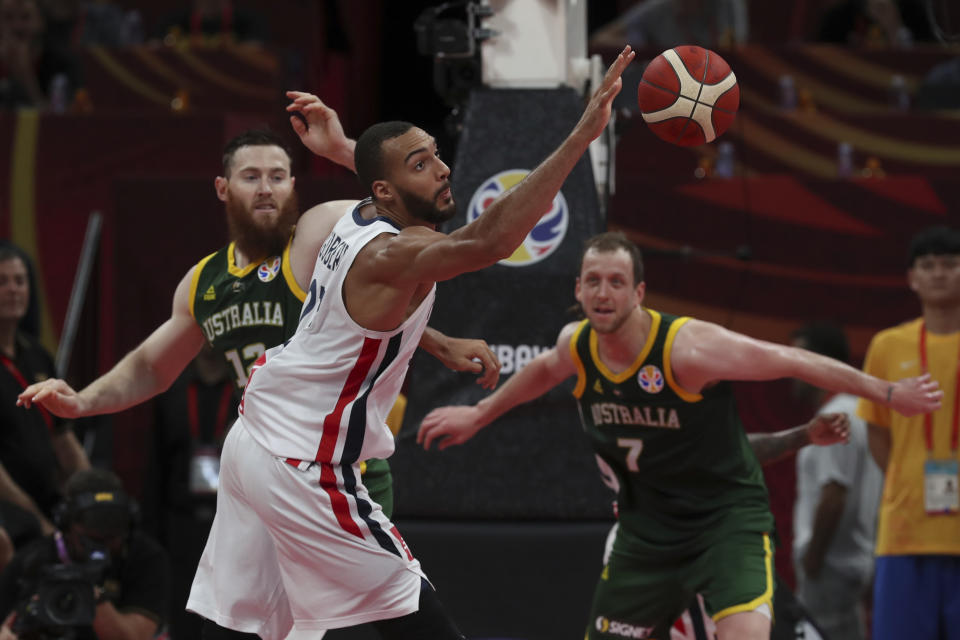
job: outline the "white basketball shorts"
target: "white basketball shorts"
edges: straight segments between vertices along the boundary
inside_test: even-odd
[[[286,460],[274,456],[257,443],[244,426],[242,415],[228,434],[223,447],[216,516],[192,586],[186,608],[222,626],[243,632],[256,633],[266,640],[282,640],[295,625],[297,632],[324,630],[406,615],[417,611],[423,573],[393,524],[386,518],[360,481],[359,465],[339,467]]]

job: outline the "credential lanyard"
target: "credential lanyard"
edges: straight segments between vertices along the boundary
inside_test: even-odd
[[[214,428],[214,442],[218,441],[225,430],[230,401],[233,394],[233,384],[224,384],[222,390],[217,412],[216,422]],[[197,384],[194,382],[188,385],[187,390],[188,419],[189,419],[191,433],[194,440],[198,440],[201,438],[198,407],[197,388]]]
[[[958,447],[958,438],[960,438],[960,352],[958,352],[953,412],[952,416],[951,453],[956,454]],[[924,321],[921,321],[920,329],[919,352],[923,374],[928,372],[928,362],[926,344],[927,333]],[[924,418],[925,440],[928,454],[932,456],[933,448],[933,422],[931,413],[925,413]]]

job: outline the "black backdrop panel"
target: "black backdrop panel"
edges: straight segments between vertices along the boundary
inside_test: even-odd
[[[413,361],[408,387],[408,409],[392,463],[394,469],[397,512],[400,516],[455,518],[609,518],[611,495],[602,485],[571,395],[572,379],[543,398],[506,414],[464,445],[442,452],[425,452],[415,443],[415,433],[427,411],[442,405],[474,403],[488,393],[475,384],[475,376],[450,372],[426,353],[418,352]],[[574,303],[573,290],[583,240],[603,230],[590,162],[585,153],[561,189],[565,205],[556,205],[531,234],[530,256],[548,248],[541,260],[518,260],[523,266],[496,265],[440,284],[431,325],[449,335],[482,338],[495,347],[504,365],[500,384],[521,364],[554,344],[562,325],[574,319],[567,311]],[[573,90],[483,90],[472,94],[452,173],[453,193],[459,208],[447,231],[466,224],[475,195],[481,189],[490,198],[517,178],[510,170],[532,170],[559,145],[579,119],[584,102]]]

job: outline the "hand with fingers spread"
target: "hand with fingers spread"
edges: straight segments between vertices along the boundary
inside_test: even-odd
[[[293,128],[305,146],[317,155],[331,160],[351,170],[355,170],[353,155],[355,141],[346,136],[336,111],[328,106],[314,94],[289,90],[286,94],[292,101],[285,109],[291,113],[290,121]]]
[[[437,442],[437,450],[443,450],[451,446],[461,444],[472,438],[483,425],[480,419],[478,407],[474,406],[447,406],[433,410],[425,417],[417,434],[417,443],[423,446],[428,451],[432,443]]]
[[[484,389],[493,390],[498,383],[501,364],[485,340],[475,339],[453,338],[448,337],[443,351],[434,355],[448,368],[455,371],[466,371],[481,374],[476,381]]]
[[[848,443],[850,436],[850,425],[849,416],[845,413],[828,413],[817,415],[807,423],[806,430],[810,444],[821,446],[827,446],[839,443]]]
[[[588,136],[590,140],[597,138],[606,126],[610,118],[613,99],[617,96],[622,87],[621,75],[636,55],[628,44],[622,51],[608,69],[601,84],[594,93],[576,126],[576,130]]]
[[[85,416],[84,404],[78,394],[71,386],[61,379],[48,379],[41,382],[32,384],[19,394],[16,405],[29,409],[34,404],[43,407],[55,415],[66,418],[76,418]]]
[[[920,376],[899,380],[888,387],[887,400],[886,404],[906,417],[924,413],[930,413],[937,410],[941,407],[941,401],[943,397],[943,391],[939,389],[939,385],[932,377],[928,372]]]

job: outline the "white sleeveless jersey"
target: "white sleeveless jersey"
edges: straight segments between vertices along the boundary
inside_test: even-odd
[[[247,430],[260,445],[278,457],[347,466],[371,458],[387,458],[394,450],[394,438],[385,421],[399,393],[411,359],[429,319],[436,291],[435,286],[411,315],[397,329],[383,333],[362,328],[348,315],[343,296],[343,282],[357,254],[369,241],[383,233],[397,234],[400,228],[384,216],[366,220],[358,212],[370,200],[365,200],[337,222],[319,253],[297,330],[288,343],[269,349],[253,367],[240,407]]]

